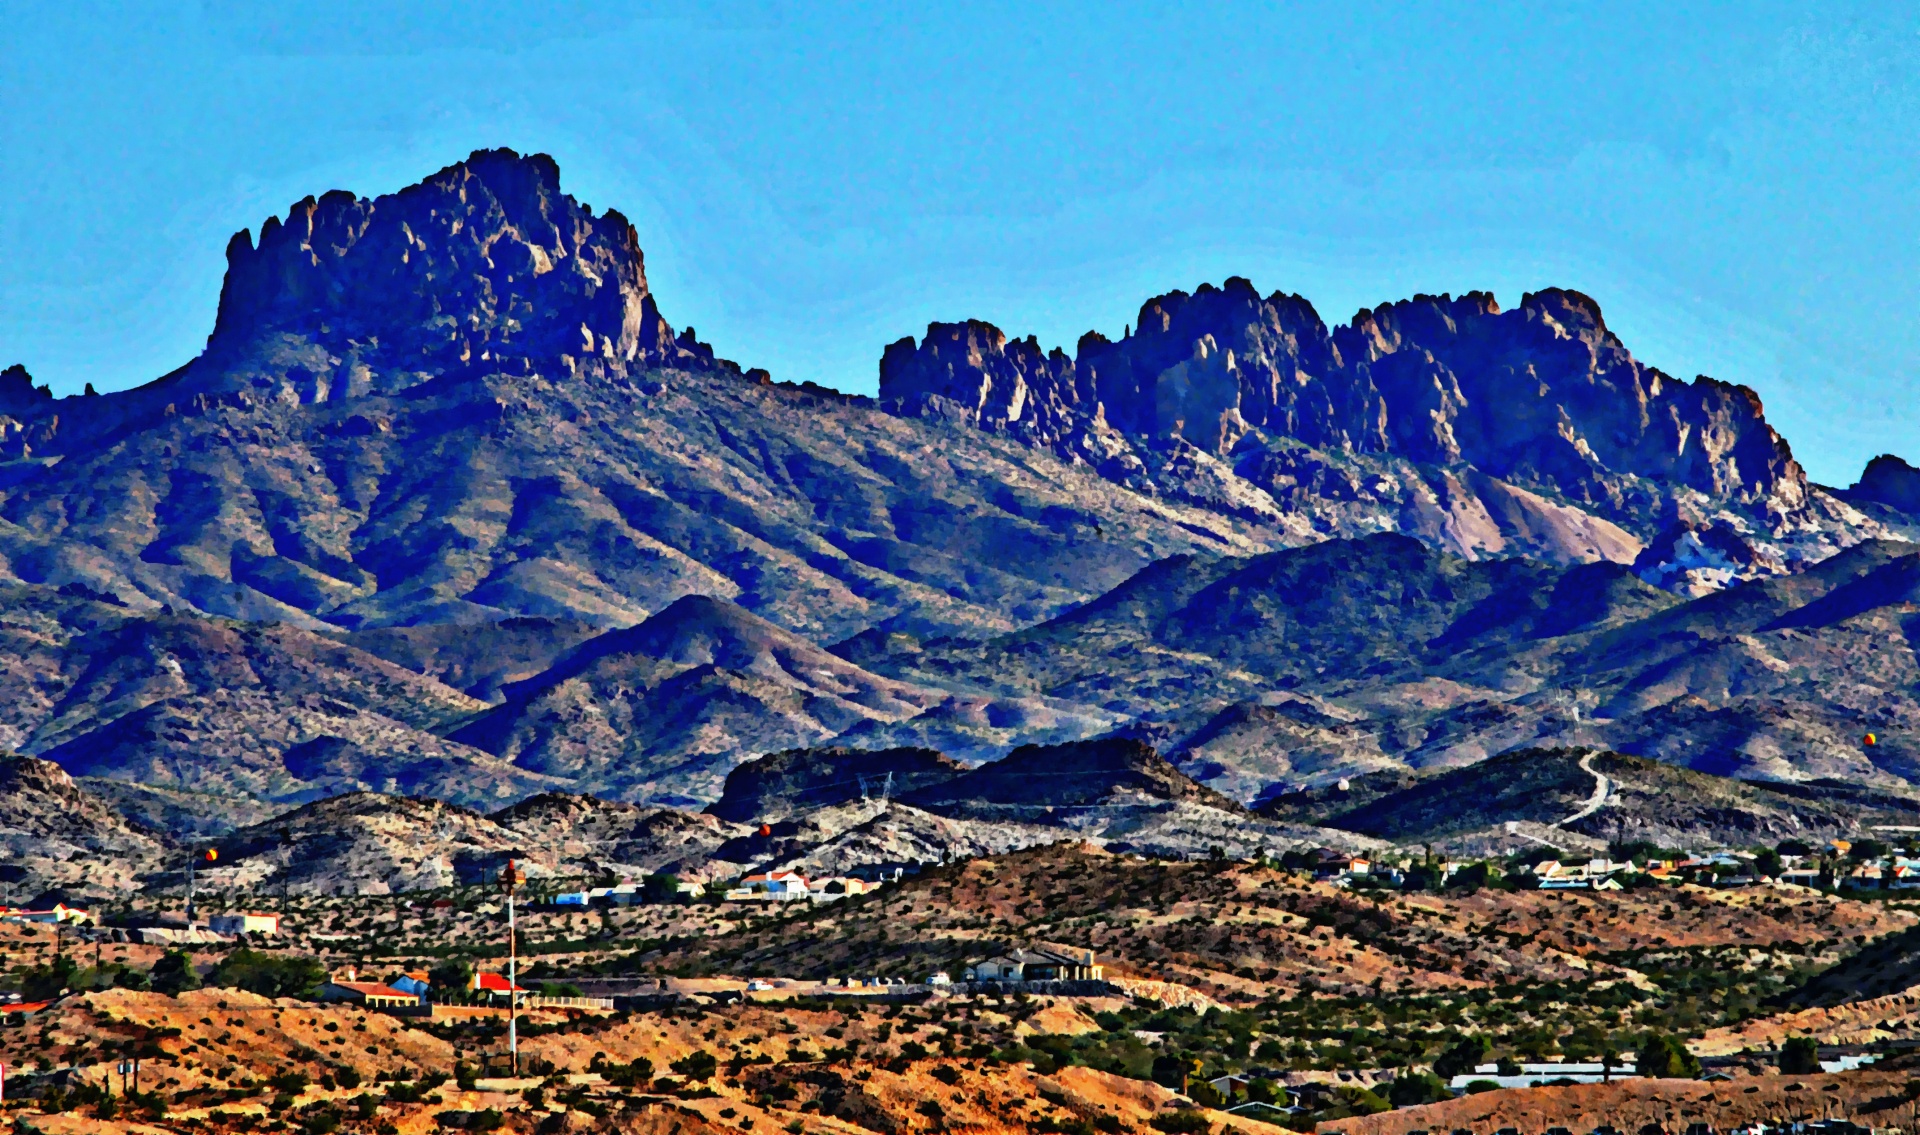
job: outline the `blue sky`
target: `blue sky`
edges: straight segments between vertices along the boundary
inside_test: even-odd
[[[883,344],[937,319],[977,317],[1066,346],[1090,327],[1117,334],[1149,295],[1235,274],[1310,297],[1328,320],[1419,291],[1493,290],[1505,306],[1548,284],[1590,292],[1636,356],[1680,376],[1707,373],[1753,386],[1816,479],[1850,484],[1868,456],[1892,450],[1920,463],[1920,322],[1914,318],[1920,165],[1920,20],[1889,5],[1562,3],[1548,4],[968,5],[934,13],[925,6],[489,4],[18,4],[0,11],[0,365],[19,360],[60,394],[141,384],[192,357],[211,328],[226,236],[327,188],[388,193],[484,145],[553,153],[571,193],[636,222],[664,313],[733,358],[788,378],[871,392]]]

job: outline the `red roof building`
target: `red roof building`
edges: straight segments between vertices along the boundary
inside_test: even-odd
[[[471,988],[475,991],[493,995],[505,995],[511,992],[529,993],[525,987],[510,985],[505,975],[476,971]]]

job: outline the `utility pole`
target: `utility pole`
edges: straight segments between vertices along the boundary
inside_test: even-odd
[[[196,863],[202,859],[210,863],[217,860],[217,851],[211,847],[189,858],[186,905],[186,920],[188,929],[192,928],[195,914],[194,901],[194,870]]]

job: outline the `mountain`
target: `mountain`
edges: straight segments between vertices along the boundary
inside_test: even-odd
[[[921,749],[892,749],[870,750],[835,747],[826,749],[801,749],[772,754],[741,765],[729,772],[720,798],[706,808],[707,813],[735,823],[779,821],[811,810],[891,795],[903,796],[947,782],[964,773],[964,766],[936,751]]]
[[[1242,810],[1236,803],[1198,784],[1168,765],[1151,747],[1137,740],[1115,738],[1050,746],[1022,746],[998,761],[984,764],[961,775],[901,794],[904,802],[949,814],[1008,817],[1047,816],[1059,809],[1101,808],[1129,798],[1192,803],[1236,814]]]
[[[1269,535],[1230,517],[1141,496],[1021,446],[981,435],[958,439],[825,389],[781,386],[726,361],[661,319],[633,228],[615,211],[598,215],[562,192],[551,158],[483,150],[398,193],[369,199],[332,191],[233,239],[216,327],[202,356],[155,382],[125,393],[61,399],[42,397],[21,371],[0,420],[0,580],[82,585],[131,605],[354,630],[537,617],[614,627],[638,623],[689,592],[728,598],[797,632],[829,642],[881,623],[1002,631],[1086,599],[1160,555],[1195,547],[1264,548]]]
[[[60,643],[57,673],[37,675],[30,694],[14,702],[24,751],[46,756],[73,774],[253,800],[293,801],[356,788],[433,792],[455,799],[484,800],[536,791],[548,781],[437,736],[436,731],[484,708],[484,704],[419,675],[328,638],[285,623],[257,624],[166,614],[141,617],[116,610],[120,618]]]
[[[637,232],[621,215],[578,202],[549,157],[481,150],[415,185],[371,199],[337,191],[295,205],[229,244],[219,312],[204,352],[168,375],[128,392],[54,399],[21,366],[0,373],[0,743],[51,759],[143,820],[187,836],[247,828],[268,811],[371,791],[492,809],[544,793],[697,806],[724,797],[729,773],[770,752],[831,748],[932,751],[979,768],[914,794],[967,785],[972,804],[955,797],[907,805],[958,822],[973,805],[1121,816],[1156,847],[1232,832],[1238,807],[1301,786],[1370,773],[1458,767],[1532,745],[1584,745],[1757,779],[1840,779],[1891,791],[1920,771],[1910,627],[1920,627],[1908,543],[1920,534],[1913,469],[1892,456],[1877,459],[1850,490],[1810,484],[1750,390],[1703,378],[1677,381],[1631,356],[1588,296],[1547,288],[1502,311],[1488,295],[1417,296],[1328,327],[1306,300],[1241,281],[1153,298],[1119,339],[1085,335],[1071,357],[978,322],[940,324],[885,348],[877,400],[775,382],[674,327],[651,289]],[[1068,762],[1058,798],[1016,775],[1008,754]],[[1072,828],[1116,840],[1120,819]]]
[[[1414,775],[1376,774],[1350,782],[1345,790],[1331,787],[1276,798],[1262,811],[1277,818],[1326,825],[1404,844],[1427,844],[1468,851],[1521,843],[1507,834],[1505,824],[1524,823],[1529,833],[1587,846],[1574,835],[1604,845],[1645,841],[1661,847],[1774,845],[1788,837],[1814,841],[1865,835],[1870,824],[1913,824],[1920,816],[1920,794],[1863,794],[1844,785],[1780,783],[1733,780],[1625,754],[1566,748],[1511,751],[1465,767]]]
[[[1009,697],[1038,695],[1137,715],[1129,730],[1154,740],[1184,772],[1247,802],[1286,788],[1381,770],[1455,767],[1543,743],[1619,750],[1718,775],[1784,780],[1827,778],[1897,786],[1919,771],[1911,726],[1920,719],[1920,669],[1909,636],[1920,632],[1920,557],[1911,543],[1869,540],[1795,574],[1747,581],[1688,601],[1648,584],[1626,567],[1602,562],[1562,567],[1531,560],[1468,561],[1401,535],[1383,534],[1249,557],[1172,557],[1145,570],[1097,601],[1020,632],[987,641],[910,642],[898,639],[858,655],[866,668],[910,681],[965,686]]]
[[[667,808],[645,808],[566,795],[542,794],[488,816],[435,799],[357,792],[316,801],[217,839],[218,865],[200,873],[205,888],[293,894],[379,894],[438,889],[480,881],[511,857],[533,877],[629,876],[677,868],[697,877],[713,851],[732,833],[714,819]],[[149,881],[149,886],[179,886],[183,879],[164,874]]]
[[[523,767],[622,795],[715,797],[740,754],[787,749],[830,739],[859,721],[908,719],[944,699],[944,694],[872,675],[731,603],[705,596],[685,596],[637,626],[604,634],[584,643],[537,677],[507,687],[503,704],[450,735]]]
[[[1009,436],[1090,465],[1117,482],[1232,513],[1305,537],[1395,529],[1470,558],[1520,553],[1556,562],[1631,561],[1669,523],[1726,513],[1784,563],[1807,562],[1885,529],[1807,479],[1750,389],[1705,378],[1681,382],[1633,358],[1589,296],[1556,288],[1527,294],[1516,309],[1502,311],[1489,294],[1420,296],[1358,312],[1350,323],[1329,329],[1306,299],[1279,291],[1263,298],[1246,279],[1150,298],[1120,341],[1088,332],[1070,357],[977,320],[931,324],[924,338],[897,340],[881,356],[880,399],[893,412]]]
[[[115,809],[80,786],[56,765],[32,757],[0,757],[0,870],[1,903],[24,904],[43,891],[56,888],[81,897],[115,895],[135,888],[140,875],[163,866],[171,845],[159,832],[127,822]]]
[[[574,619],[514,616],[491,622],[467,623],[440,623],[360,629],[343,636],[349,645],[455,688],[481,701],[497,702],[505,685],[537,676],[570,649],[606,628]]]

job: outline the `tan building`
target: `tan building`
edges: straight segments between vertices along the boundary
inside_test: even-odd
[[[279,933],[280,915],[250,912],[217,914],[208,917],[208,928],[216,933],[227,934],[250,934],[275,935]]]

